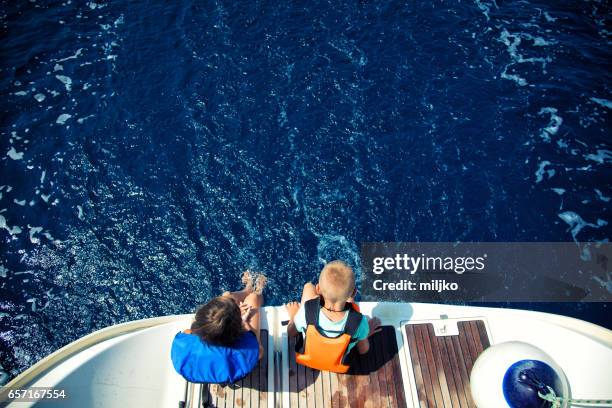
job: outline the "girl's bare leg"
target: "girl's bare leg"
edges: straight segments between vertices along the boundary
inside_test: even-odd
[[[233,298],[236,303],[239,304],[243,303],[250,293],[251,294],[254,290],[253,274],[248,270],[242,273],[241,280],[245,286],[243,290],[234,292],[224,292],[221,296]]]
[[[260,338],[261,316],[261,308],[264,302],[263,295],[253,292],[246,296],[243,302],[243,304],[249,305],[250,309],[249,317],[247,318],[247,322],[250,327],[250,330],[253,331],[256,336],[259,343],[259,359],[263,358],[263,354],[264,352],[261,339]]]

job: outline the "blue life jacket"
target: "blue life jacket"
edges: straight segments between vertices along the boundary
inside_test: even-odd
[[[258,363],[259,351],[259,345],[255,334],[249,331],[244,333],[231,347],[227,346],[212,345],[204,341],[197,335],[180,332],[175,335],[171,350],[171,358],[175,370],[187,380],[191,382],[223,384],[236,382],[248,375]]]

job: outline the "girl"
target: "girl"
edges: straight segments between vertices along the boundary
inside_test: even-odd
[[[242,276],[242,281],[245,286],[243,290],[236,292],[226,292],[198,308],[190,328],[176,334],[172,344],[171,357],[175,370],[190,382],[223,384],[234,383],[248,375],[263,356],[263,349],[260,337],[260,309],[263,304],[262,292],[266,283],[266,276],[259,274],[255,277],[247,270]]]

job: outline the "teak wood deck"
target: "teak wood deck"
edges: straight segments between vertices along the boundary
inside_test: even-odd
[[[419,408],[476,408],[470,392],[469,377],[474,362],[480,353],[490,345],[484,322],[480,320],[464,321],[458,323],[459,334],[448,336],[435,336],[432,323],[409,324],[405,326],[411,358],[411,363],[415,378],[419,403]]]
[[[370,352],[360,357],[357,352],[351,354],[351,369],[346,375],[314,370],[295,363],[294,339],[289,339],[288,372],[288,391],[289,408],[325,408],[347,407],[354,408],[403,407],[412,406],[404,393],[404,382],[408,380],[402,377],[396,338],[396,329],[392,326],[383,326],[381,332],[371,337]],[[432,323],[405,324],[404,328],[411,357],[409,368],[415,381],[419,408],[475,408],[469,385],[469,377],[473,364],[477,357],[490,343],[483,320],[458,322],[459,335],[436,336]],[[264,358],[250,375],[234,385],[190,384],[188,391],[191,395],[192,407],[209,407],[266,408],[270,399],[276,397],[268,392],[268,359]],[[284,407],[282,394],[277,385],[276,394],[277,406]],[[268,344],[264,341],[265,355],[269,355]],[[262,339],[267,338],[268,332],[262,329]]]

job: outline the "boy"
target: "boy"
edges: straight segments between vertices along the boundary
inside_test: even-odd
[[[296,361],[311,368],[336,372],[346,372],[349,368],[345,358],[356,344],[360,354],[366,354],[369,349],[368,337],[380,331],[380,320],[376,318],[369,319],[360,313],[357,306],[353,302],[353,297],[356,293],[354,273],[348,265],[341,261],[334,261],[325,265],[320,274],[319,282],[316,286],[309,282],[304,285],[302,296],[301,305],[296,302],[291,302],[286,305],[290,319],[287,331],[289,336],[301,336],[296,343]]]

